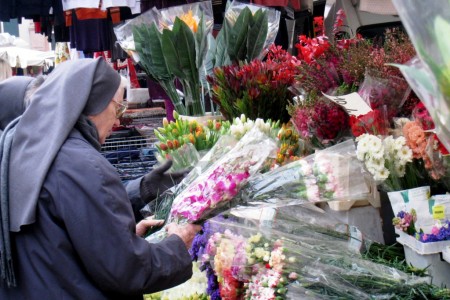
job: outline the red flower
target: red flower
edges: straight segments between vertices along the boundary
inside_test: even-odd
[[[418,121],[421,125],[424,130],[428,130],[436,128],[435,127],[434,123],[428,111],[425,106],[422,102],[419,102],[415,107],[412,113],[414,119]]]
[[[376,109],[364,115],[357,116],[350,116],[350,125],[353,135],[357,137],[365,133],[376,135],[386,135],[388,128],[387,120],[385,119],[380,111]]]

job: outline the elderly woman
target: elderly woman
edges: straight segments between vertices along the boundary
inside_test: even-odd
[[[125,187],[133,208],[136,222],[140,221],[144,218],[140,211],[148,203],[153,200],[159,195],[183,179],[188,170],[183,170],[176,172],[168,172],[173,162],[169,160],[167,162],[156,168],[144,176],[136,179],[125,182]],[[25,110],[31,103],[31,97],[40,86],[41,86],[47,77],[43,75],[40,75],[35,78],[23,76],[14,76],[0,83],[0,135],[9,123],[18,117],[22,115]]]
[[[34,95],[32,102],[19,121],[10,123],[2,136],[1,186],[7,188],[1,190],[1,219],[0,228],[3,234],[0,241],[2,276],[5,282],[0,288],[0,299],[142,299],[142,294],[169,288],[185,281],[191,276],[191,261],[187,249],[196,233],[200,228],[196,225],[173,225],[168,227],[168,237],[159,244],[150,244],[140,236],[146,229],[142,226],[136,226],[128,197],[115,169],[99,152],[100,146],[111,132],[112,127],[119,124],[118,118],[123,111],[123,89],[119,75],[102,60],[83,59],[63,63],[56,68]],[[13,140],[10,145],[4,142],[12,134]]]

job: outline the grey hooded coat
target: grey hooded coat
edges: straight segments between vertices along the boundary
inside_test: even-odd
[[[54,107],[67,105],[78,106],[78,110],[102,111],[110,101],[92,97],[98,83],[93,84],[86,104],[61,104],[58,100],[46,101],[45,95],[54,95],[60,91],[56,88],[58,81],[57,77],[65,76],[70,68],[82,73],[91,81],[88,76],[114,76],[103,61],[83,60],[61,64],[46,81],[19,123],[15,136],[17,145],[26,142],[28,146],[24,148],[13,145],[14,156],[10,163],[10,172],[15,171],[10,179],[10,215],[12,227],[11,234],[16,282],[17,287],[0,286],[0,299],[142,299],[143,294],[170,288],[187,280],[192,274],[192,266],[189,254],[182,240],[174,234],[157,244],[151,244],[135,234],[135,221],[130,201],[115,169],[74,125],[79,112],[66,117],[67,132],[54,120],[47,119],[56,117],[59,109],[72,114],[70,108]],[[30,132],[35,126],[41,126],[51,121],[48,133],[42,130],[40,139],[33,139],[38,132]],[[70,86],[66,84],[61,95],[74,95],[73,99],[60,99],[59,101],[75,101],[82,93],[69,92]],[[22,192],[35,189],[26,186],[43,181],[35,198]],[[45,147],[57,147],[54,158],[45,157],[53,151],[38,151]],[[117,80],[111,80],[115,83],[105,90],[118,88]],[[99,97],[111,99],[111,93],[107,92]],[[30,171],[26,174],[17,172],[18,167]],[[44,119],[36,119],[33,114],[40,114]],[[51,162],[48,166],[39,162],[46,160]],[[32,153],[34,158],[25,157],[25,153]],[[32,169],[32,165],[40,167],[39,172]],[[55,113],[44,114],[53,108]],[[59,141],[63,141],[60,147],[55,146]],[[46,175],[41,179],[32,177]],[[22,213],[20,207],[27,208]]]

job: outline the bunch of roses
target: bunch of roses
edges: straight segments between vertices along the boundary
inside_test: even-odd
[[[341,138],[349,135],[350,124],[349,121],[349,116],[345,110],[342,107],[335,103],[327,100],[320,100],[315,103],[306,103],[303,105],[291,105],[288,107],[288,111],[291,116],[291,120],[298,132],[301,138],[309,142],[313,148],[324,148],[340,142]]]
[[[387,117],[378,109],[375,109],[365,114],[357,116],[351,115],[349,120],[352,133],[355,138],[365,133],[375,135],[387,135],[388,133],[389,125],[387,121]]]

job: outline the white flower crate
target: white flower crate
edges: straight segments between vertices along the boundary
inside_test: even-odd
[[[397,237],[397,242],[398,242],[409,247],[419,254],[426,255],[440,253],[444,251],[446,247],[450,247],[450,241],[433,242],[427,243],[423,243],[418,240],[414,237],[400,230],[396,229],[395,232],[400,237]]]
[[[431,281],[434,285],[450,287],[450,264],[445,259],[444,253],[450,250],[450,241],[433,242],[427,243],[422,243],[416,239],[416,238],[396,229],[396,234],[400,236],[397,238],[397,242],[403,245],[405,254],[406,262],[417,268],[427,268],[428,273],[431,277]],[[450,252],[446,255],[450,261]]]

